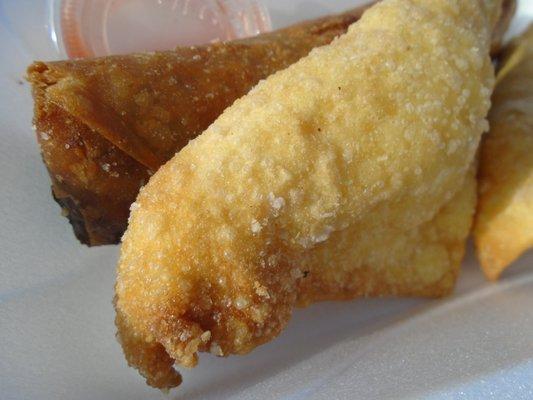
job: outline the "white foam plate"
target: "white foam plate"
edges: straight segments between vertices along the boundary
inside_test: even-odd
[[[533,399],[533,253],[523,256],[496,285],[486,282],[473,256],[468,256],[455,295],[442,300],[397,299],[381,300],[361,300],[345,303],[322,303],[296,312],[288,327],[277,339],[246,356],[221,359],[205,356],[196,370],[184,372],[184,385],[167,395],[147,387],[135,370],[127,367],[114,334],[112,296],[118,247],[90,248],[79,245],[50,195],[49,181],[31,128],[32,106],[28,84],[22,82],[25,68],[35,57],[13,33],[1,8],[13,0],[1,0],[0,5],[0,352],[0,399],[15,399],[189,399],[357,399],[417,398],[428,399]],[[354,0],[267,0],[267,4],[276,28],[303,19],[346,9],[358,3]],[[533,1],[523,0],[513,27],[514,34],[524,28],[533,16]]]

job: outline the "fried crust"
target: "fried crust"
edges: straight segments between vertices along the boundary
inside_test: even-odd
[[[372,235],[390,232],[405,232],[409,246],[422,245],[427,253],[418,261],[415,248],[403,258],[424,280],[412,293],[446,293],[453,284],[472,205],[472,187],[449,217],[446,207],[466,183],[483,132],[488,128],[486,118],[495,77],[489,55],[491,31],[499,16],[501,1],[386,0],[373,7],[343,36],[286,69],[269,77],[227,110],[199,137],[191,142],[153,176],[132,207],[130,222],[121,250],[116,287],[116,310],[134,335],[162,345],[170,358],[187,368],[197,364],[199,350],[221,355],[243,354],[277,336],[289,320],[294,306],[328,298],[346,298],[373,293],[360,280],[354,289],[344,279],[368,280],[367,273],[386,281],[379,295],[396,294],[405,282],[387,271],[389,259],[374,263]],[[364,273],[355,272],[361,263],[325,265],[316,261],[322,247],[335,246],[334,239],[346,235],[345,243],[369,233],[368,245],[345,260],[366,259]],[[329,269],[348,268],[337,283]],[[444,267],[431,265],[448,257]],[[157,374],[176,374],[171,367]],[[301,282],[306,279],[319,285],[310,287]],[[136,352],[136,346],[125,348],[126,352]],[[456,219],[461,222],[454,232]]]

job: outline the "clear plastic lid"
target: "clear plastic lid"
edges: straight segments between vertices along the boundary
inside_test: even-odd
[[[7,26],[32,54],[36,58],[47,59],[89,57],[145,51],[168,50],[180,45],[190,45],[241,38],[254,35],[271,29],[270,19],[267,11],[258,0],[46,0],[18,0],[5,2],[2,6],[2,18]]]

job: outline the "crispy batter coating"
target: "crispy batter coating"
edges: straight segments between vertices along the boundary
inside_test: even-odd
[[[505,269],[525,251],[533,246],[533,25],[524,35],[511,44],[498,77],[498,82],[493,98],[493,107],[490,114],[491,129],[484,139],[481,152],[479,178],[479,201],[474,232],[475,243],[479,260],[487,277],[495,281]]]
[[[189,367],[197,365],[197,351],[209,351],[217,355],[244,354],[278,335],[289,319],[295,305],[331,298],[350,298],[366,294],[442,294],[451,290],[472,210],[471,169],[482,132],[489,128],[486,120],[494,79],[489,53],[491,31],[501,11],[501,1],[423,0],[385,0],[366,12],[363,18],[332,44],[312,51],[309,56],[268,78],[223,113],[201,136],[191,142],[153,176],[134,204],[122,247],[116,286],[116,305],[120,335],[129,363],[138,367],[152,385],[168,389],[180,380],[170,361]]]

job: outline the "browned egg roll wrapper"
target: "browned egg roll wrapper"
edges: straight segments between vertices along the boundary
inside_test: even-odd
[[[91,246],[118,243],[126,227],[130,206],[151,174],[191,140],[205,130],[233,101],[247,93],[257,82],[299,60],[315,47],[328,44],[359,18],[367,7],[361,7],[342,14],[305,22],[277,31],[242,40],[218,44],[178,49],[172,51],[55,62],[36,62],[28,68],[28,80],[32,83],[35,106],[34,122],[44,161],[51,176],[53,195],[72,225],[77,238],[83,243]],[[510,0],[493,39],[493,47],[496,52],[514,10],[515,0]]]
[[[130,205],[151,174],[191,140],[205,130],[233,101],[247,93],[259,81],[297,61],[313,48],[330,42],[361,16],[364,7],[342,14],[302,23],[282,30],[242,40],[196,47],[184,47],[171,51],[45,63],[37,61],[28,68],[28,79],[32,83],[35,102],[34,122],[44,161],[51,176],[53,195],[70,221],[79,240],[87,245],[117,244],[126,228]]]

